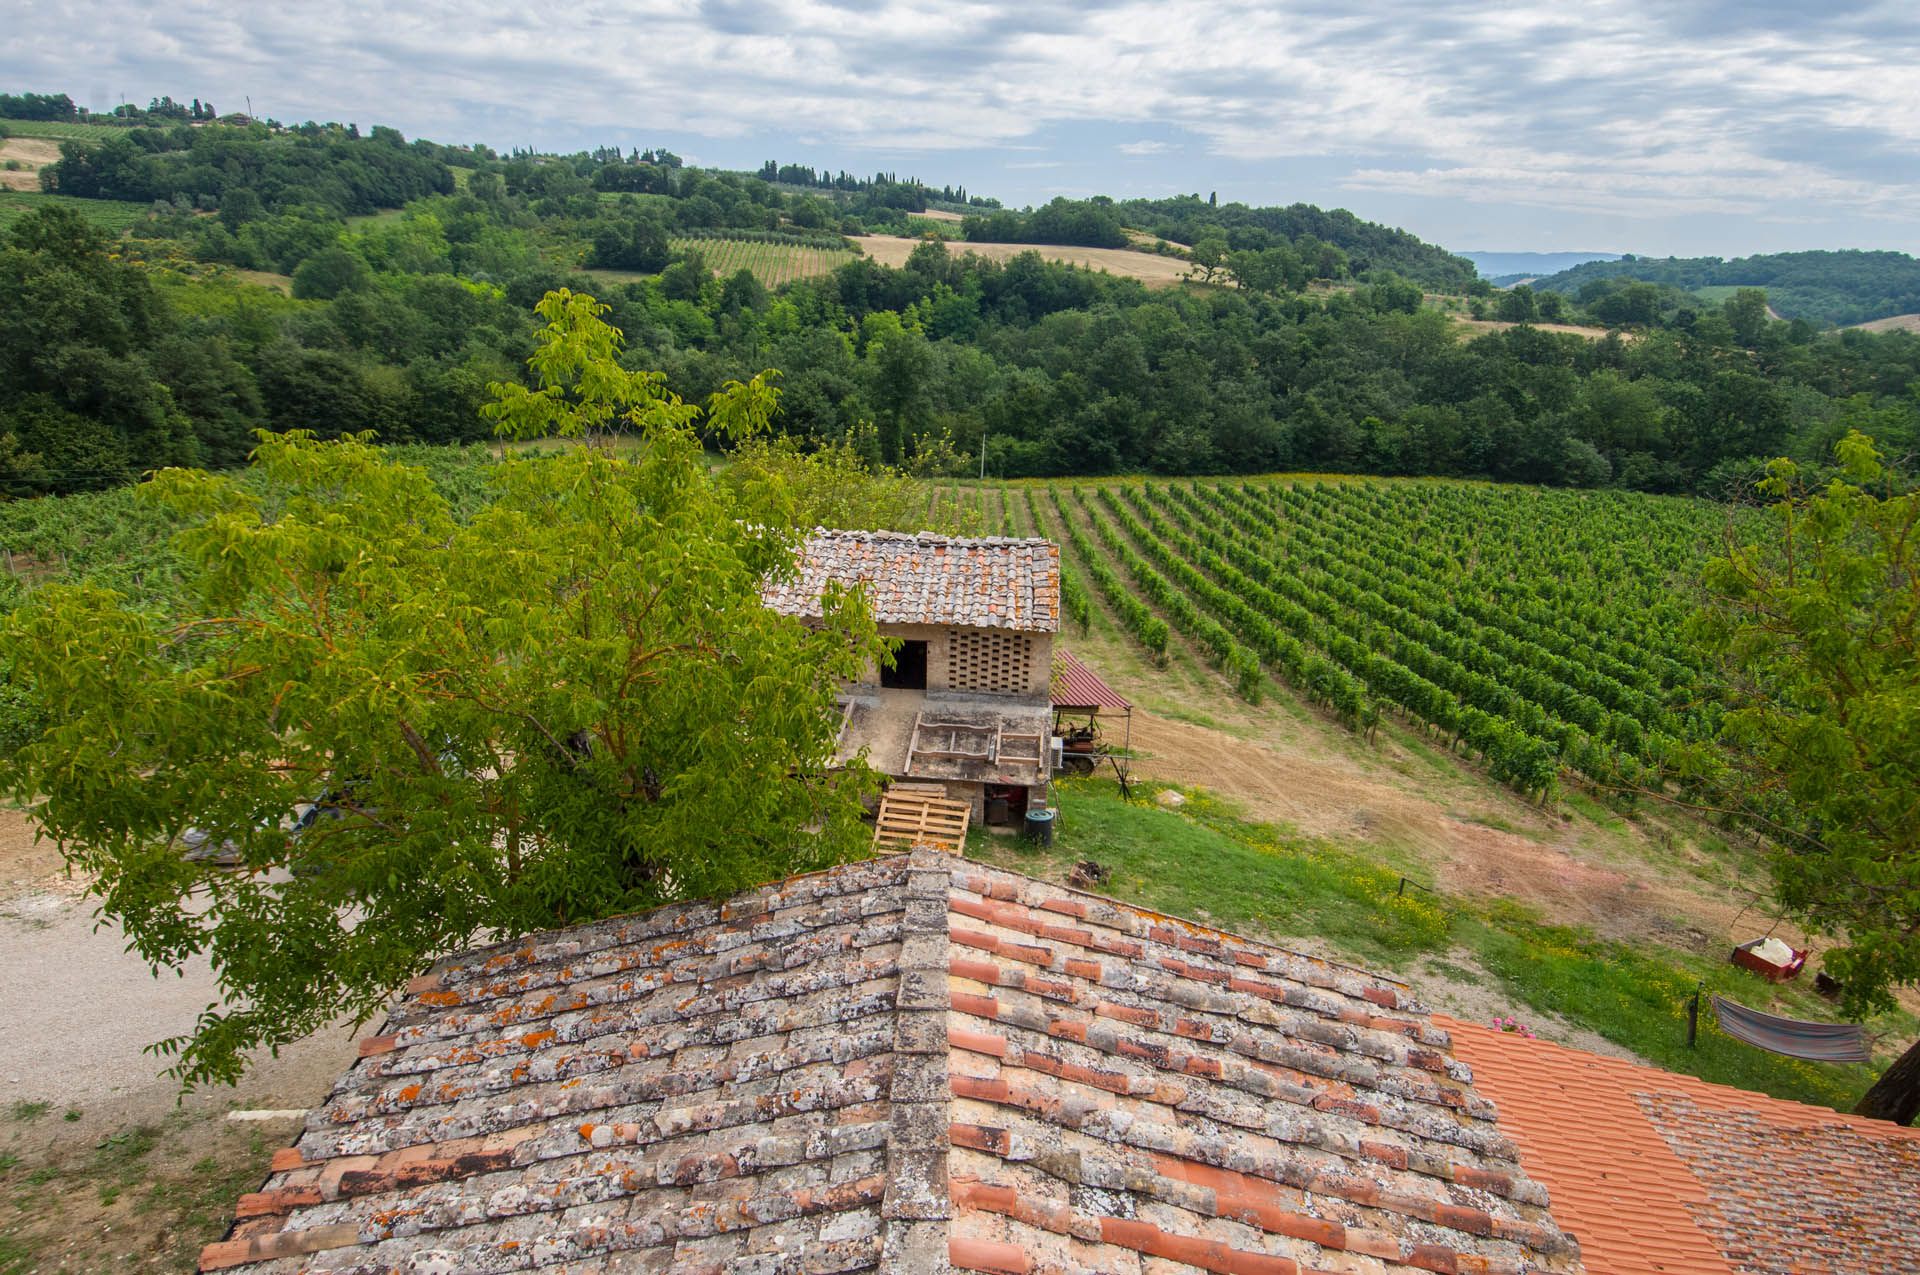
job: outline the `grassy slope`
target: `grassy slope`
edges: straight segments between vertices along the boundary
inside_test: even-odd
[[[1111,779],[1062,781],[1055,789],[1061,812],[1055,845],[1042,851],[976,831],[970,839],[969,855],[1053,880],[1063,880],[1074,862],[1091,858],[1113,870],[1105,892],[1144,906],[1283,942],[1308,940],[1334,956],[1382,970],[1405,971],[1422,957],[1464,949],[1495,979],[1521,1019],[1545,1011],[1596,1033],[1661,1067],[1785,1098],[1844,1108],[1851,1106],[1875,1075],[1870,1067],[1813,1065],[1768,1054],[1719,1034],[1706,1010],[1697,1049],[1685,1045],[1685,1003],[1697,985],[1746,1001],[1762,1001],[1775,990],[1736,967],[1668,949],[1631,949],[1570,928],[1546,925],[1511,901],[1476,902],[1400,889],[1399,874],[1340,847],[1291,837],[1196,792],[1178,813],[1144,800],[1157,786],[1137,787],[1135,802],[1122,801]],[[1789,988],[1789,1003],[1812,1016],[1830,1011],[1808,989]],[[1905,1017],[1882,1025],[1895,1037],[1913,1032]]]

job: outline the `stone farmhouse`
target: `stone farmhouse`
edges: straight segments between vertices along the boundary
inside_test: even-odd
[[[940,785],[950,797],[969,803],[975,822],[1019,822],[1029,804],[1044,804],[1053,768],[1050,681],[1054,640],[1060,621],[1058,546],[1044,539],[977,538],[818,529],[805,541],[795,577],[770,585],[762,594],[769,608],[804,619],[821,615],[821,597],[830,584],[864,590],[882,634],[900,642],[892,667],[874,666],[845,692],[839,755],[845,760],[864,752],[870,766],[897,779]]]

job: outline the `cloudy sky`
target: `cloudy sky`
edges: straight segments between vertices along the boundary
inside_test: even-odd
[[[1364,0],[1089,0],[703,0],[581,0],[553,7],[488,0],[252,4],[205,0],[71,0],[14,7],[0,61],[0,89],[68,92],[90,108],[167,93],[276,117],[394,124],[410,136],[546,149],[663,144],[702,164],[754,168],[765,158],[958,183],[1017,205],[1065,194],[1156,195],[1195,191],[1253,203],[1315,202],[1405,227],[1454,249],[1738,254],[1815,247],[1920,248],[1920,4],[1847,0],[1387,3]]]

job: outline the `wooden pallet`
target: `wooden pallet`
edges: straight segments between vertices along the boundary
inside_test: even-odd
[[[962,849],[971,811],[970,803],[945,797],[944,790],[930,791],[927,785],[894,785],[882,796],[873,846],[882,851],[906,851],[917,845],[930,845],[955,853]]]

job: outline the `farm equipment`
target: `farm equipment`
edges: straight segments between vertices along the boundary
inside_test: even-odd
[[[1051,700],[1054,718],[1053,733],[1060,771],[1090,777],[1106,762],[1111,765],[1124,793],[1128,790],[1131,722],[1131,705],[1067,650],[1056,649],[1051,681]],[[1103,713],[1108,720],[1118,715],[1125,733],[1121,746],[1110,745],[1102,729]]]
[[[1070,773],[1089,776],[1096,770],[1101,759],[1108,754],[1108,746],[1101,737],[1097,719],[1091,718],[1084,723],[1072,724],[1056,721],[1055,737],[1061,741],[1061,768]]]

